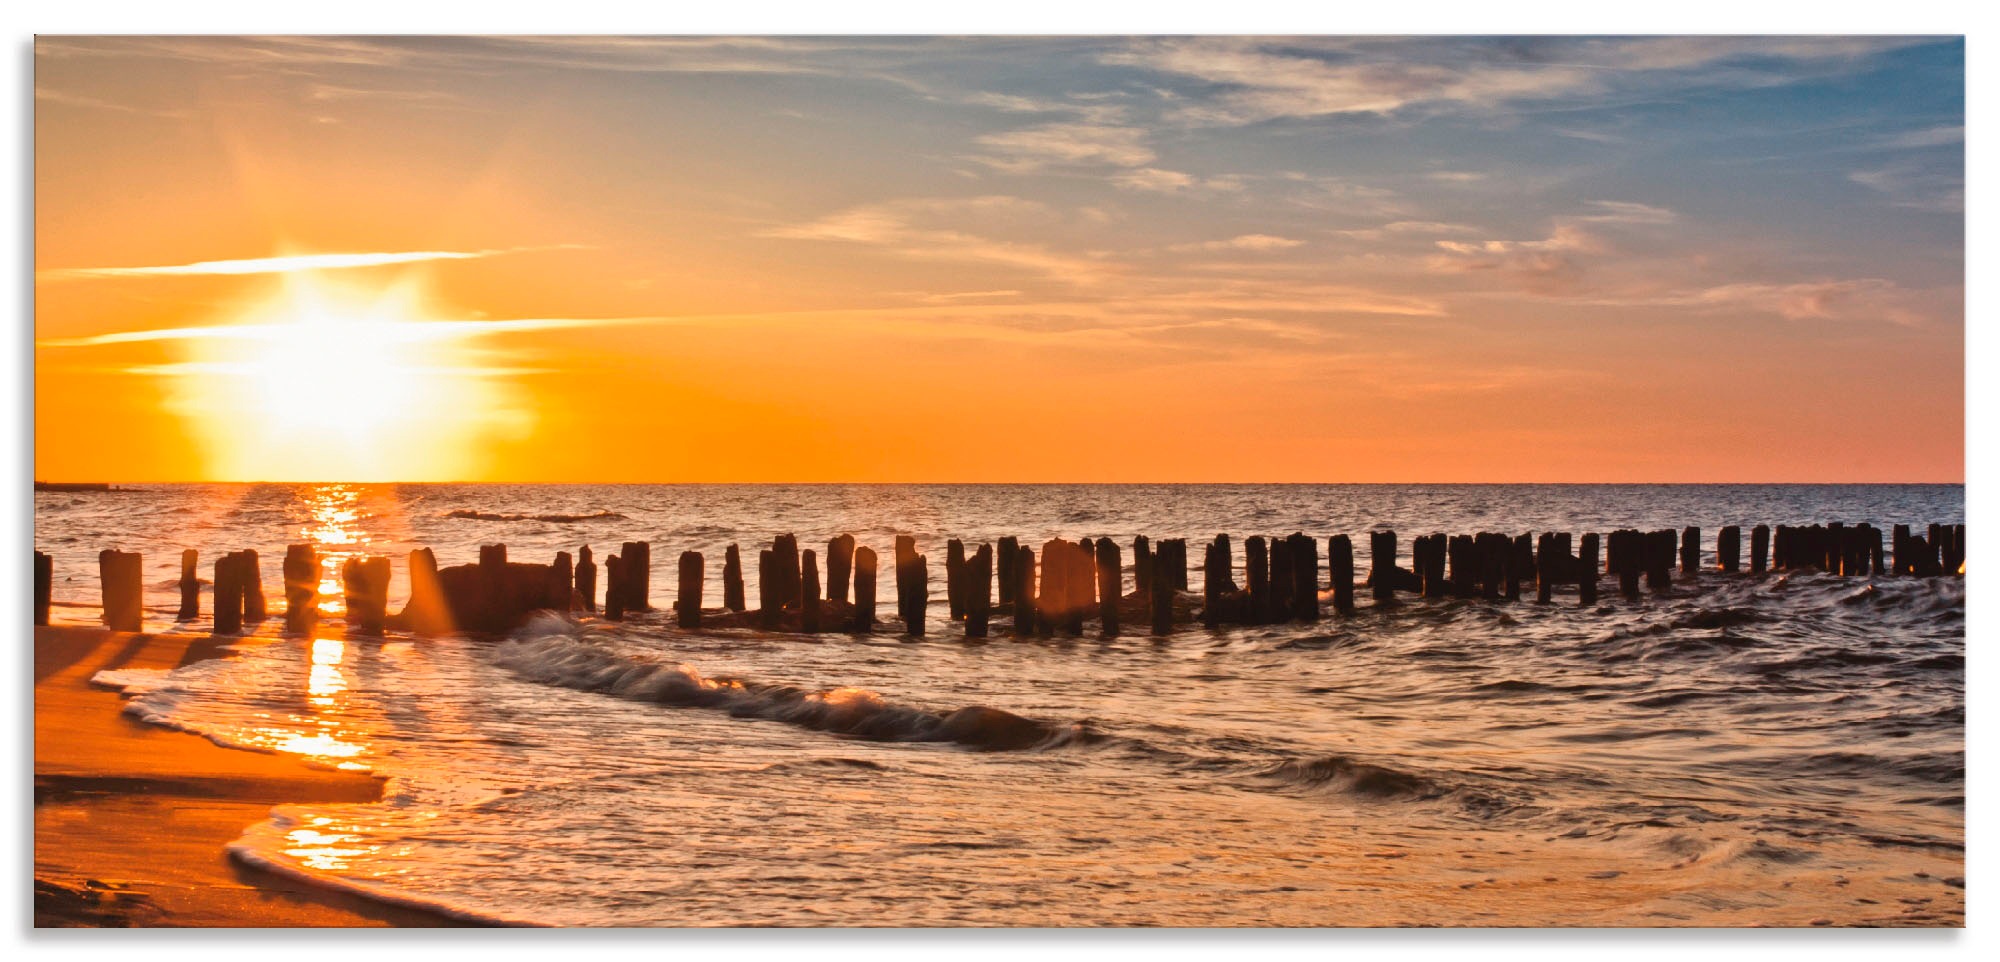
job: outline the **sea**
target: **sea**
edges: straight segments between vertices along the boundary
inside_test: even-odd
[[[133,486],[123,491],[35,494],[35,548],[54,555],[56,623],[99,624],[96,553],[107,546],[144,553],[148,630],[210,631],[205,584],[201,620],[175,627],[181,549],[198,549],[204,582],[221,552],[254,547],[274,612],[283,604],[278,567],[286,543],[316,543],[328,568],[317,637],[283,637],[275,616],[221,658],[166,671],[110,670],[94,680],[125,692],[130,716],[237,747],[386,778],[379,803],[281,805],[229,847],[241,863],[395,904],[502,924],[620,926],[1251,926],[1964,924],[1965,580],[1702,572],[1631,603],[1607,579],[1594,606],[1561,588],[1552,603],[1402,599],[1309,623],[1064,637],[967,639],[945,610],[944,541],[1112,537],[1125,546],[1127,592],[1134,535],[1188,538],[1197,595],[1202,544],[1228,532],[1241,575],[1243,537],[1352,534],[1363,577],[1370,530],[1396,529],[1405,567],[1415,534],[1702,528],[1707,569],[1722,525],[1820,523],[1963,523],[1960,485],[776,485],[250,484]],[[356,553],[394,557],[391,611],[407,596],[406,553],[427,545],[445,566],[476,561],[479,544],[507,543],[512,561],[543,561],[590,544],[601,558],[629,539],[651,542],[654,612],[618,622],[546,613],[506,638],[341,638],[337,564]],[[886,566],[875,635],[673,627],[674,558],[690,548],[709,558],[707,599],[717,604],[723,548],[740,543],[754,604],[757,550],[785,532],[812,548],[846,532],[884,556],[905,533],[932,559],[928,634],[901,637]],[[996,745],[959,737],[967,716],[1025,719],[1034,737]]]

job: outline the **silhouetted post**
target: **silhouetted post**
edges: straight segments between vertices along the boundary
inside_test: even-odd
[[[1213,543],[1219,545],[1223,563],[1220,572],[1222,583],[1222,588],[1225,593],[1231,593],[1240,590],[1234,578],[1233,559],[1233,551],[1230,536],[1226,533],[1218,533],[1215,538]]]
[[[1266,539],[1260,535],[1253,535],[1245,538],[1245,584],[1248,596],[1244,621],[1248,624],[1258,624],[1266,621],[1265,612],[1269,603],[1270,589],[1268,553]]]
[[[701,627],[701,621],[705,575],[703,554],[692,551],[684,551],[679,558],[677,610],[677,623],[680,628],[695,629]]]
[[[847,602],[856,539],[850,534],[844,533],[830,540],[826,559],[827,573],[827,598],[832,601]]]
[[[1750,573],[1754,575],[1764,574],[1767,569],[1766,558],[1770,540],[1770,526],[1762,524],[1753,526],[1751,533],[1750,564]]]
[[[575,574],[576,591],[582,598],[584,610],[593,613],[597,611],[596,593],[598,577],[598,566],[593,560],[591,548],[587,544],[580,547]]]
[[[615,622],[624,620],[627,589],[624,584],[625,575],[623,558],[619,555],[615,554],[606,558],[604,564],[606,586],[604,597],[603,615],[606,620]]]
[[[1004,605],[1011,603],[1014,599],[1014,591],[1019,579],[1015,575],[1014,559],[1018,546],[1018,539],[1012,535],[999,538],[996,559],[998,581],[997,590],[998,603]]]
[[[1378,604],[1394,602],[1394,575],[1396,560],[1396,535],[1394,531],[1375,531],[1370,533],[1371,549],[1371,568],[1369,578],[1372,598]]]
[[[1906,524],[1897,524],[1892,526],[1891,537],[1892,564],[1891,573],[1898,576],[1905,575],[1909,571],[1907,543],[1910,535],[1910,527]]]
[[[773,546],[774,586],[773,600],[779,610],[789,607],[796,608],[800,602],[802,587],[801,558],[796,536],[789,533],[776,537]]]
[[[39,626],[48,626],[52,597],[52,587],[53,579],[52,556],[42,552],[34,551],[34,625]]]
[[[761,549],[759,556],[759,625],[765,630],[777,630],[782,612],[776,602],[779,590],[776,555],[771,549]]]
[[[351,635],[378,636],[382,634],[386,617],[387,588],[390,576],[390,559],[377,557],[348,558],[342,565],[342,574],[347,630]],[[247,558],[239,562],[247,565]]]
[[[236,553],[230,552],[217,558],[213,568],[213,633],[217,635],[240,635],[242,628],[242,592],[241,559]]]
[[[1293,604],[1292,614],[1295,620],[1309,623],[1319,621],[1319,565],[1317,541],[1301,532],[1293,534],[1289,539],[1293,544],[1291,553],[1294,579]]]
[[[746,610],[744,585],[739,545],[732,543],[726,547],[723,574],[723,607],[727,610],[740,613]],[[844,596],[845,586],[843,581],[842,589]]]
[[[1267,598],[1268,606],[1262,614],[1262,620],[1267,623],[1279,623],[1291,620],[1294,612],[1293,596],[1296,586],[1293,552],[1294,542],[1288,538],[1273,537],[1268,544],[1270,565],[1270,590]]]
[[[623,610],[627,613],[641,613],[651,611],[650,598],[650,542],[636,541],[621,543],[621,574],[618,582],[624,593],[621,600]]]
[[[1967,551],[1966,534],[1966,525],[1961,523],[1952,527],[1952,537],[1954,545],[1953,564],[1947,574],[1956,575],[1964,574]]]
[[[1870,524],[1869,529],[1869,534],[1867,546],[1869,551],[1871,570],[1875,576],[1880,577],[1887,573],[1884,564],[1884,535],[1880,528]]]
[[[1473,594],[1476,575],[1474,573],[1475,560],[1473,539],[1466,535],[1451,535],[1446,543],[1449,566],[1448,584],[1452,595],[1462,597]]]
[[[964,543],[959,539],[953,538],[947,542],[946,577],[948,618],[954,621],[962,619],[965,613],[965,606],[962,594],[962,584],[965,561]]]
[[[1597,600],[1597,583],[1600,572],[1598,567],[1600,538],[1596,533],[1586,533],[1581,537],[1580,546],[1578,583],[1580,607],[1594,605]]]
[[[1185,538],[1173,538],[1161,543],[1170,548],[1168,570],[1172,578],[1171,583],[1176,592],[1188,590],[1189,586],[1186,542]]]
[[[547,602],[551,610],[567,613],[573,608],[574,588],[572,558],[568,551],[559,551],[548,570],[547,591]]]
[[[321,577],[320,562],[312,544],[289,544],[281,568],[285,589],[286,604],[285,633],[295,635],[309,635],[316,626],[318,618],[318,593]],[[414,605],[417,594],[417,587],[413,584],[412,600]]]
[[[1682,530],[1680,545],[1680,568],[1685,575],[1694,575],[1700,567],[1701,543],[1700,527],[1688,526]]]
[[[1172,574],[1166,566],[1157,564],[1157,557],[1151,573],[1153,580],[1150,590],[1151,634],[1158,636],[1169,635],[1172,630],[1172,612],[1175,593]]]
[[[1151,544],[1145,535],[1139,535],[1134,537],[1135,591],[1143,599],[1150,599],[1152,591],[1153,581],[1152,575],[1155,559]]]
[[[142,558],[139,553],[106,549],[100,552],[100,571],[101,599],[104,621],[111,630],[134,632],[141,631],[143,620]]]
[[[1418,580],[1420,597],[1427,599],[1447,598],[1451,593],[1449,582],[1446,577],[1447,536],[1441,532],[1428,535],[1419,535],[1413,542],[1413,570]]]
[[[1037,630],[1037,622],[1035,580],[1035,557],[1032,549],[1024,546],[1017,546],[1014,555],[1014,574],[1013,603],[1014,609],[1013,634],[1018,637],[1033,636]]]
[[[261,581],[261,567],[258,555],[254,549],[247,549],[241,552],[244,557],[244,585],[243,589],[244,605],[244,618],[246,623],[260,623],[268,617],[267,604]]]
[[[907,636],[922,636],[925,632],[925,613],[928,597],[927,558],[914,551],[912,538],[900,535],[897,540],[898,570],[898,603]]]
[[[802,555],[802,582],[800,608],[801,628],[802,632],[817,633],[820,629],[820,579],[816,553],[811,549],[806,549]]]
[[[1038,633],[1045,635],[1052,633],[1059,625],[1066,626],[1069,612],[1069,603],[1066,595],[1069,584],[1067,543],[1056,537],[1044,543],[1040,554],[1041,568],[1038,592],[1035,596]]]
[[[874,629],[876,612],[877,554],[870,548],[864,546],[854,549],[854,577],[855,599],[851,630],[862,633],[870,632]]]
[[[451,614],[443,594],[434,553],[429,547],[413,549],[407,557],[410,586],[410,595],[400,619],[401,625],[416,634],[430,636],[446,633],[453,628]],[[298,632],[293,617],[294,605],[300,603],[293,597],[293,548],[310,550],[309,546],[295,545],[288,549],[285,565],[287,585],[287,631]],[[316,569],[318,561],[312,560],[311,566]],[[313,599],[306,599],[307,604],[314,604]]]
[[[1717,537],[1718,570],[1727,573],[1735,573],[1740,570],[1741,542],[1740,526],[1731,525],[1720,528]]]
[[[1474,538],[1474,553],[1479,574],[1479,592],[1482,597],[1489,600],[1499,600],[1506,577],[1507,556],[1511,549],[1511,540],[1500,534],[1482,532]]]
[[[1536,603],[1547,604],[1551,602],[1553,587],[1561,576],[1559,562],[1555,550],[1555,540],[1553,535],[1545,533],[1538,537],[1536,547]]]
[[[1119,603],[1122,596],[1122,563],[1119,546],[1110,538],[1102,538],[1097,541],[1095,548],[1096,571],[1100,612],[1101,635],[1106,638],[1118,636],[1120,629]]]
[[[981,543],[965,563],[965,636],[969,638],[985,638],[988,633],[992,603],[993,552],[991,544]]]
[[[1081,636],[1088,609],[1095,600],[1094,560],[1091,552],[1083,548],[1082,543],[1065,543],[1064,551],[1068,556],[1065,563],[1067,587],[1065,600],[1067,607],[1065,624],[1068,633]]]
[[[1852,574],[1846,569],[1848,534],[1844,524],[1840,522],[1834,522],[1826,525],[1824,540],[1822,547],[1822,567],[1828,574],[1839,575]]]
[[[1640,597],[1641,543],[1645,535],[1635,529],[1621,529],[1612,533],[1609,549],[1609,563],[1615,567],[1622,595],[1629,601],[1637,601]]]
[[[1671,591],[1673,565],[1677,535],[1670,529],[1661,529],[1651,533],[1649,541],[1650,549],[1647,553],[1646,572],[1648,587],[1656,593],[1667,593]]]
[[[1221,570],[1231,563],[1226,557],[1218,558],[1219,553],[1225,550],[1222,538],[1218,537],[1205,548],[1203,569],[1204,573],[1204,605],[1202,621],[1206,627],[1214,628],[1220,625],[1220,601],[1224,593]]]
[[[198,552],[194,549],[184,549],[181,556],[181,574],[178,584],[180,592],[180,601],[175,620],[178,624],[194,620],[199,617],[199,599]]]
[[[1354,609],[1354,555],[1351,537],[1345,534],[1330,536],[1328,543],[1328,560],[1329,576],[1334,594],[1334,609],[1341,614],[1351,613]]]
[[[1505,579],[1504,594],[1508,601],[1520,600],[1522,581],[1537,570],[1535,549],[1532,534],[1524,533],[1511,540]]]

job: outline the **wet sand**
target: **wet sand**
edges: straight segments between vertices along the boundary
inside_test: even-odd
[[[284,757],[219,747],[201,738],[146,725],[122,714],[122,696],[89,683],[96,672],[112,668],[167,669],[226,654],[224,641],[207,636],[117,633],[90,628],[40,627],[35,629],[35,926],[365,927],[449,925],[444,918],[329,892],[240,865],[229,858],[224,847],[282,803],[375,801],[381,794],[381,780],[369,775],[316,770]]]

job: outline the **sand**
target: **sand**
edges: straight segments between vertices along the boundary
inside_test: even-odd
[[[121,633],[89,628],[41,627],[35,628],[35,925],[60,926],[351,927],[449,925],[446,919],[328,891],[241,865],[227,856],[225,846],[281,803],[372,801],[381,796],[381,780],[367,775],[316,770],[282,756],[223,748],[198,737],[143,724],[122,714],[123,699],[117,692],[89,684],[94,673],[110,668],[170,668],[226,654],[227,640],[191,635]]]

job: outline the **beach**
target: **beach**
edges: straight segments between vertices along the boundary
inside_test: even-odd
[[[222,655],[232,639],[180,634],[135,634],[76,627],[35,628],[35,926],[371,927],[450,925],[440,917],[379,904],[242,866],[228,856],[224,847],[282,803],[373,801],[381,796],[381,779],[365,774],[316,770],[288,757],[219,747],[199,737],[152,726],[124,716],[119,693],[90,684],[91,675],[106,669],[169,669]]]

